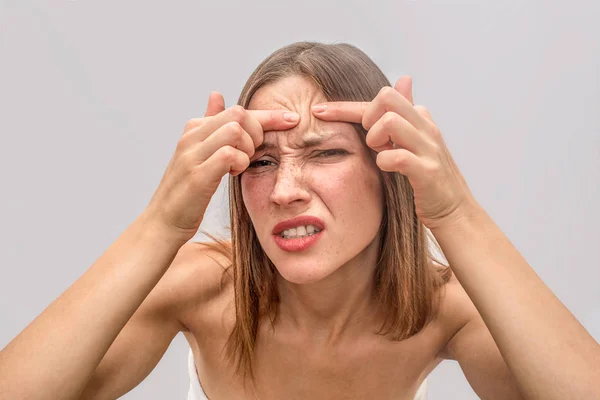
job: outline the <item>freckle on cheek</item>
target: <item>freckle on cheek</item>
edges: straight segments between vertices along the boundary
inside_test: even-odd
[[[244,191],[246,207],[250,209],[261,210],[265,210],[268,208],[267,205],[270,194],[270,192],[267,185],[262,184],[257,180],[251,180],[253,181],[248,181]]]

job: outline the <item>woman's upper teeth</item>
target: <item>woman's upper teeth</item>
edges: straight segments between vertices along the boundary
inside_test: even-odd
[[[312,234],[318,232],[320,232],[320,229],[319,229],[313,225],[308,225],[304,226],[299,226],[295,228],[288,229],[282,232],[281,235],[283,237],[289,237],[304,236],[308,234]]]

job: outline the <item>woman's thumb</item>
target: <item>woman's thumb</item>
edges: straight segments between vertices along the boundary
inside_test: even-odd
[[[225,105],[223,96],[218,92],[212,91],[209,96],[208,104],[206,109],[205,116],[208,117],[216,115],[221,112],[225,110]]]
[[[414,105],[414,102],[412,90],[412,79],[409,75],[405,75],[400,78],[395,85],[394,88],[401,94],[409,101]]]

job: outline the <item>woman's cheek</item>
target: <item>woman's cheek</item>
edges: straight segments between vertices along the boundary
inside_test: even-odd
[[[251,218],[253,217],[253,213],[262,209],[267,209],[268,202],[270,197],[272,186],[268,177],[264,175],[250,174],[242,176],[241,188],[242,186],[242,197],[247,208]]]
[[[346,197],[360,191],[356,184],[361,179],[355,166],[351,163],[340,163],[330,165],[329,168],[324,168],[314,169],[312,178],[312,182],[316,183],[320,189],[322,195],[329,197],[339,198],[341,196]]]

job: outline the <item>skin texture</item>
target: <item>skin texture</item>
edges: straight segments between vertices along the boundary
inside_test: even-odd
[[[378,230],[382,217],[382,190],[377,166],[350,123],[322,121],[311,115],[310,106],[315,103],[325,101],[324,96],[308,78],[293,76],[262,87],[253,97],[249,109],[296,111],[301,117],[299,124],[291,130],[265,132],[264,141],[265,149],[259,151],[251,158],[250,167],[242,174],[242,190],[244,201],[262,246],[280,274],[278,282],[282,312],[305,326],[305,330],[330,329],[332,335],[353,315],[360,311],[369,313],[374,268],[379,240]],[[317,216],[326,224],[319,242],[303,252],[287,252],[280,249],[273,240],[272,230],[277,223],[301,215]],[[305,146],[303,142],[314,139],[321,140],[321,144]]]

